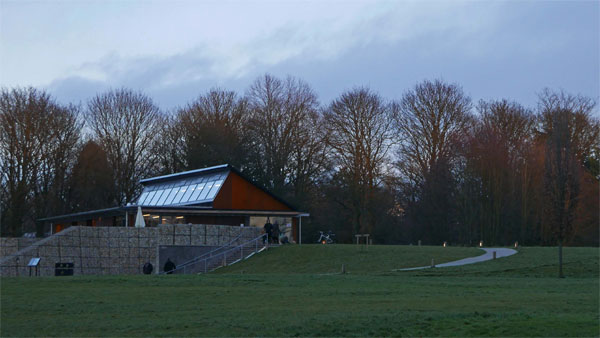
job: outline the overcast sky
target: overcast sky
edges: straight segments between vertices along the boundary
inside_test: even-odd
[[[47,89],[62,102],[84,102],[90,97],[109,88],[127,87],[145,92],[166,110],[183,105],[216,85],[242,93],[256,77],[267,72],[278,76],[293,75],[303,79],[313,86],[323,103],[327,103],[345,90],[357,86],[367,86],[389,99],[396,99],[419,81],[439,78],[460,84],[473,99],[509,98],[531,107],[536,104],[536,94],[546,87],[589,96],[598,101],[600,76],[600,1],[401,1],[381,2],[341,1],[274,1],[262,2],[240,1],[0,1],[0,85],[6,87],[30,85]]]

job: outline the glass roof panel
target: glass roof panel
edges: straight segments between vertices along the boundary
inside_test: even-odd
[[[212,187],[214,183],[215,182],[208,182],[205,186],[201,194],[199,195],[198,200],[199,201],[205,200]]]
[[[147,197],[146,198],[143,203],[145,204],[143,205],[148,205],[150,200],[152,199],[156,192],[154,191],[150,191],[152,192],[149,192]]]
[[[185,203],[189,200],[191,195],[193,194],[195,190],[196,184],[194,184],[189,186],[188,187],[186,192],[183,196],[179,203]]]
[[[170,188],[169,190],[169,194],[167,198],[165,200],[162,205],[170,205],[178,190],[178,188]]]
[[[205,185],[204,183],[201,183],[197,185],[189,200],[187,201],[192,202],[197,201],[199,196],[201,193]]]
[[[146,197],[147,197],[149,193],[146,191],[142,192],[142,193],[138,199],[137,204],[139,205],[143,204],[144,199],[146,199]]]
[[[189,176],[171,180],[153,183],[144,186],[144,188],[138,200],[138,204],[142,205],[157,206],[163,206],[183,204],[191,204],[213,200],[230,171],[221,171],[215,172],[213,171],[208,173],[201,173],[197,176]]]
[[[172,204],[172,202],[176,195],[179,190],[179,188],[178,187],[174,187],[169,189],[169,195],[161,205],[168,205]]]
[[[148,204],[149,205],[156,205],[158,201],[162,194],[163,194],[164,190],[157,190],[155,194],[151,200]]]
[[[174,198],[170,204],[178,204],[181,198],[184,194],[187,191],[186,186],[181,186],[176,189],[178,189],[176,194]]]
[[[170,188],[165,188],[163,193],[160,198],[157,202],[156,205],[164,205],[164,203],[168,196],[170,191]]]
[[[222,182],[221,180],[219,181],[215,181],[212,188],[209,193],[206,197],[205,199],[215,199],[213,198],[217,195],[216,194],[220,188],[221,184],[222,186]]]

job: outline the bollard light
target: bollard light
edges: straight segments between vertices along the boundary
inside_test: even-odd
[[[447,242],[445,240],[443,243],[443,247],[446,247],[447,246]]]
[[[514,245],[515,248],[518,248],[518,241],[516,241]]]
[[[482,239],[479,243],[479,247],[482,247],[483,246],[483,242]]]

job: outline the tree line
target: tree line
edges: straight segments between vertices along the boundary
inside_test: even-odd
[[[0,100],[1,235],[16,236],[29,231],[43,232],[37,219],[48,216],[135,203],[142,178],[228,163],[311,216],[309,222],[303,222],[303,238],[312,239],[318,230],[333,230],[342,242],[350,242],[356,233],[370,233],[376,243],[443,243],[473,245],[481,240],[490,245],[507,245],[517,241],[526,245],[599,245],[598,197],[600,126],[596,104],[591,98],[548,89],[539,92],[537,107],[530,108],[506,99],[473,102],[460,85],[439,80],[424,81],[405,91],[399,100],[387,100],[368,87],[352,87],[325,105],[308,83],[294,77],[280,78],[267,74],[256,79],[243,94],[220,88],[212,88],[187,104],[168,113],[161,110],[148,95],[128,89],[111,90],[91,98],[84,105],[60,104],[45,91],[33,88],[2,88]]]

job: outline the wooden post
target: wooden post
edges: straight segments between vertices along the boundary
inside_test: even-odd
[[[559,247],[558,245],[559,251],[559,278],[564,278],[563,271],[562,263],[563,259],[562,254],[562,240],[559,240]]]
[[[301,231],[302,227],[302,221],[301,223],[302,216],[299,216],[299,224],[298,233],[299,245],[303,244],[302,243]]]

